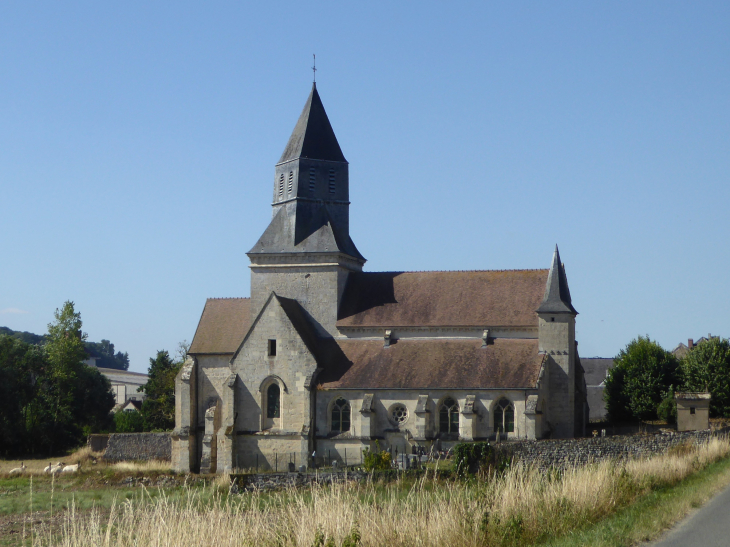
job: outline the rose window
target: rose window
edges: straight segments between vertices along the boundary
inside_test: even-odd
[[[390,413],[392,422],[399,426],[403,424],[407,421],[408,417],[408,412],[406,407],[402,404],[395,404],[391,409]]]

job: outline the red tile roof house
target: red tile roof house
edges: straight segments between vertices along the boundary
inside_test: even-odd
[[[251,297],[207,300],[185,364],[176,381],[176,427],[173,434],[173,466],[177,471],[222,472],[236,468],[297,466],[311,463],[311,455],[358,463],[363,449],[378,446],[402,453],[448,448],[458,442],[493,439],[569,438],[582,435],[588,416],[585,383],[575,340],[575,317],[564,269],[556,246],[550,269],[499,271],[363,272],[364,259],[350,238],[348,166],[314,86],[275,171],[272,221],[248,254],[251,261]]]

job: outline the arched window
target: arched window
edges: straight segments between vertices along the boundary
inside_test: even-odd
[[[439,431],[442,433],[453,433],[458,434],[459,430],[459,409],[458,404],[453,398],[446,398],[442,403],[439,409]]]
[[[494,431],[496,432],[507,433],[514,432],[514,407],[510,401],[503,397],[496,405],[493,412],[494,418]]]
[[[267,418],[280,418],[280,388],[278,384],[274,383],[268,387],[267,392]]]
[[[284,174],[282,173],[281,172],[279,182],[278,195],[279,199],[282,199],[284,194]]]
[[[293,171],[290,171],[288,179],[288,195],[291,195],[293,190]]]
[[[331,419],[332,417],[332,425],[331,430],[334,432],[346,432],[350,430],[350,422],[351,408],[349,403],[344,398],[338,398],[335,402],[332,408]]]

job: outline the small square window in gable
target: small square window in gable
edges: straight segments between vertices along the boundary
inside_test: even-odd
[[[276,339],[269,339],[268,342],[268,356],[271,357],[275,357],[277,353],[277,348]]]
[[[692,415],[696,414],[696,407],[690,407],[690,414]]]

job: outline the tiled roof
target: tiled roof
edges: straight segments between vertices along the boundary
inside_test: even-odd
[[[337,364],[328,366],[320,377],[319,381],[322,388],[347,388],[370,389],[388,388],[429,389],[480,389],[535,388],[545,355],[538,354],[538,340],[498,339],[483,349],[481,340],[413,340],[405,339],[392,342],[390,347],[385,348],[381,340],[354,340],[338,341],[337,347],[330,348],[337,354],[330,354],[328,361]]]
[[[545,291],[548,269],[538,270],[398,272],[374,272],[350,273],[339,313],[338,327],[472,326],[537,326],[536,311],[542,300]]]
[[[207,300],[188,354],[234,354],[250,327],[249,298],[212,298]]]

